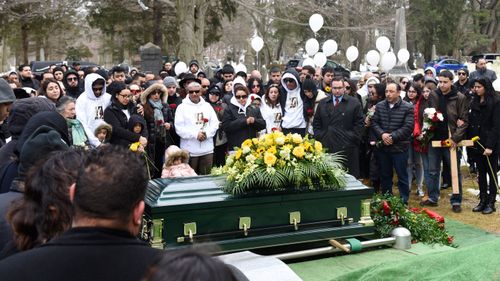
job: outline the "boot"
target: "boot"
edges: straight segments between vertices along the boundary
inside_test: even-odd
[[[496,211],[495,205],[494,201],[493,203],[488,203],[484,208],[482,211],[482,214],[490,214]]]
[[[482,212],[485,208],[487,204],[487,201],[486,196],[482,195],[480,195],[480,201],[478,205],[471,210],[474,212]]]

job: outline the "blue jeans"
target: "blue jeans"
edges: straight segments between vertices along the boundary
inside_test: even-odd
[[[440,195],[441,165],[441,159],[447,163],[450,168],[450,153],[449,148],[445,148],[433,147],[430,146],[428,152],[428,179],[426,182],[428,190],[429,196],[429,200],[437,203]],[[452,194],[450,201],[451,205],[460,205],[462,201],[462,182],[460,169],[461,149],[457,149],[457,160],[459,184],[459,194]]]
[[[409,190],[408,174],[407,169],[408,155],[408,151],[402,152],[388,152],[381,150],[377,150],[377,155],[379,167],[380,174],[381,188],[381,193],[387,193],[392,194],[393,180],[393,170],[395,170],[398,178],[398,182],[397,183],[400,195],[400,196],[405,204],[409,203],[408,202],[410,189]]]

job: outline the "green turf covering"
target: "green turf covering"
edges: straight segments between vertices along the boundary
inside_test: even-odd
[[[446,227],[450,234],[454,236],[457,248],[437,245],[414,244],[410,250],[405,251],[388,248],[338,256],[289,264],[290,268],[305,281],[350,280],[500,280],[500,260],[498,256],[500,252],[500,239],[495,235],[474,227],[447,219]]]

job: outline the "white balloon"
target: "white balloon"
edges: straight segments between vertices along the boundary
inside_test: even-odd
[[[396,64],[397,60],[396,55],[392,52],[388,52],[384,54],[383,55],[381,61],[381,66],[384,71],[388,71],[392,69]]]
[[[321,52],[319,52],[315,54],[313,59],[315,64],[319,67],[323,67],[326,63],[327,62],[327,58],[325,54]]]
[[[390,47],[390,43],[391,45],[389,38],[388,38],[385,36],[381,36],[377,38],[376,43],[376,48],[382,53],[384,53],[388,51]]]
[[[306,41],[305,47],[306,51],[309,56],[314,56],[319,50],[319,43],[316,39],[312,38]]]
[[[346,57],[348,60],[348,61],[352,62],[356,60],[358,58],[359,52],[356,46],[351,46],[347,48],[346,53]]]
[[[309,25],[313,32],[316,32],[320,30],[324,23],[324,19],[323,19],[322,15],[318,14],[314,14],[310,17],[309,21]]]
[[[184,73],[188,71],[188,68],[185,62],[179,61],[175,66],[174,70],[177,76],[178,76],[182,73]]]
[[[380,55],[378,51],[374,50],[371,50],[367,52],[366,56],[366,60],[368,63],[369,64],[373,66],[377,66],[380,60]]]
[[[323,52],[326,56],[330,56],[334,54],[337,50],[338,46],[335,40],[330,39],[326,41],[323,44],[322,48]]]
[[[397,56],[400,62],[402,63],[406,63],[409,59],[410,55],[407,49],[400,49],[397,54]]]
[[[240,63],[237,65],[236,65],[235,69],[235,73],[242,71],[243,72],[247,73],[247,68],[244,64]]]
[[[314,60],[311,58],[306,58],[302,63],[302,67],[303,67],[307,65],[309,65],[313,67],[316,67],[315,64]]]
[[[252,48],[257,52],[258,52],[263,48],[264,42],[262,38],[258,36],[257,36],[252,39],[251,44]]]

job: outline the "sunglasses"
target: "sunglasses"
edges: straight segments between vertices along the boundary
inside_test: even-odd
[[[260,89],[260,85],[251,85],[251,88],[255,88],[259,87]]]
[[[460,75],[465,76],[466,76],[466,73],[462,72],[460,72],[456,74]]]
[[[401,84],[408,84],[408,81],[402,81]]]
[[[92,89],[94,92],[99,91],[103,91],[103,87],[100,87],[96,88],[92,87]]]
[[[152,95],[158,95],[156,94],[160,95],[162,93],[158,91],[156,91],[151,94]]]
[[[284,83],[295,83],[295,80],[291,78],[286,78],[282,81],[284,81]]]
[[[202,85],[202,88],[207,89],[209,88],[209,85]]]
[[[245,99],[249,96],[245,95],[236,95],[235,98],[239,100],[241,99]]]
[[[135,94],[141,92],[141,90],[139,90],[133,89],[135,90],[130,90],[131,93]]]
[[[196,94],[200,93],[200,90],[189,90],[189,92],[188,90],[189,94]]]
[[[75,77],[69,77],[68,76],[67,81],[76,81],[79,79]]]
[[[130,95],[124,95],[120,94],[118,95],[126,99],[130,99],[133,97]]]

